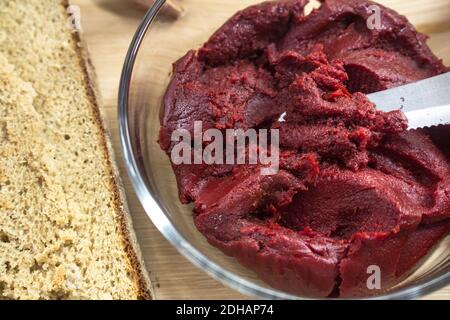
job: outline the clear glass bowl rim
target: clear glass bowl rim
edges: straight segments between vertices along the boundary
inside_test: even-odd
[[[134,189],[146,213],[156,227],[171,244],[186,258],[192,263],[220,282],[234,289],[243,294],[264,299],[311,299],[305,297],[295,296],[277,290],[262,287],[228,271],[211,261],[185,239],[167,217],[164,207],[160,205],[146,184],[142,171],[137,162],[131,141],[128,112],[129,108],[129,92],[133,70],[139,50],[147,32],[164,4],[167,0],[156,0],[153,5],[147,12],[143,20],[139,26],[132,40],[125,59],[120,81],[118,100],[118,116],[120,140],[125,164]],[[431,293],[450,284],[450,271],[446,273],[423,283],[402,289],[396,292],[388,293],[365,299],[415,299]]]

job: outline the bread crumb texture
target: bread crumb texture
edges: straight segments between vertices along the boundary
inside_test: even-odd
[[[101,129],[76,46],[78,45],[72,36],[63,3],[56,0],[0,0],[0,299],[139,299],[139,287],[136,272],[126,251],[119,220],[120,209],[117,204],[115,187],[112,186],[111,171]]]

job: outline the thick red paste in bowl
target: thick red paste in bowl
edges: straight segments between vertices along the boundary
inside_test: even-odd
[[[279,130],[280,170],[272,175],[262,175],[258,165],[241,165],[173,164],[181,202],[195,202],[194,219],[199,231],[215,246],[237,259],[274,287],[298,295],[325,297],[331,296],[350,297],[380,294],[400,282],[450,229],[450,137],[448,127],[425,130],[407,130],[407,122],[401,111],[385,113],[377,110],[364,94],[412,82],[449,71],[425,44],[426,37],[415,30],[404,17],[378,4],[380,25],[369,28],[367,22],[373,13],[373,2],[346,0],[328,0],[306,17],[303,12],[307,0],[267,2],[247,8],[232,17],[197,51],[190,51],[174,65],[174,74],[164,98],[164,113],[159,141],[161,148],[170,154],[174,146],[171,137],[173,130],[182,129],[194,132],[194,121],[202,121],[203,129],[264,128]],[[381,272],[381,289],[367,287],[368,269],[376,265]],[[286,121],[278,121],[283,113]]]

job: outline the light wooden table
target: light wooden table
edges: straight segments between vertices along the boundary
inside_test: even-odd
[[[148,219],[135,194],[126,173],[121,156],[116,118],[117,94],[119,79],[124,58],[131,39],[144,13],[129,5],[126,0],[72,0],[72,3],[81,7],[81,19],[84,36],[88,44],[97,73],[106,111],[107,118],[124,183],[137,234],[151,278],[153,282],[157,299],[235,299],[246,298],[241,295],[217,282],[195,267],[177,252],[160,234]],[[386,4],[404,14],[422,31],[431,34],[430,45],[439,56],[443,58],[446,64],[450,66],[450,0],[437,0],[429,2],[421,0],[386,0],[378,2]],[[450,299],[450,286],[428,297],[436,299]]]

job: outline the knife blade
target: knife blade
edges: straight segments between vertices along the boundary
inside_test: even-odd
[[[450,72],[409,84],[386,90],[367,95],[370,101],[374,103],[378,109],[387,112],[399,109],[403,111],[408,120],[410,129],[414,129],[441,125],[450,124]]]

